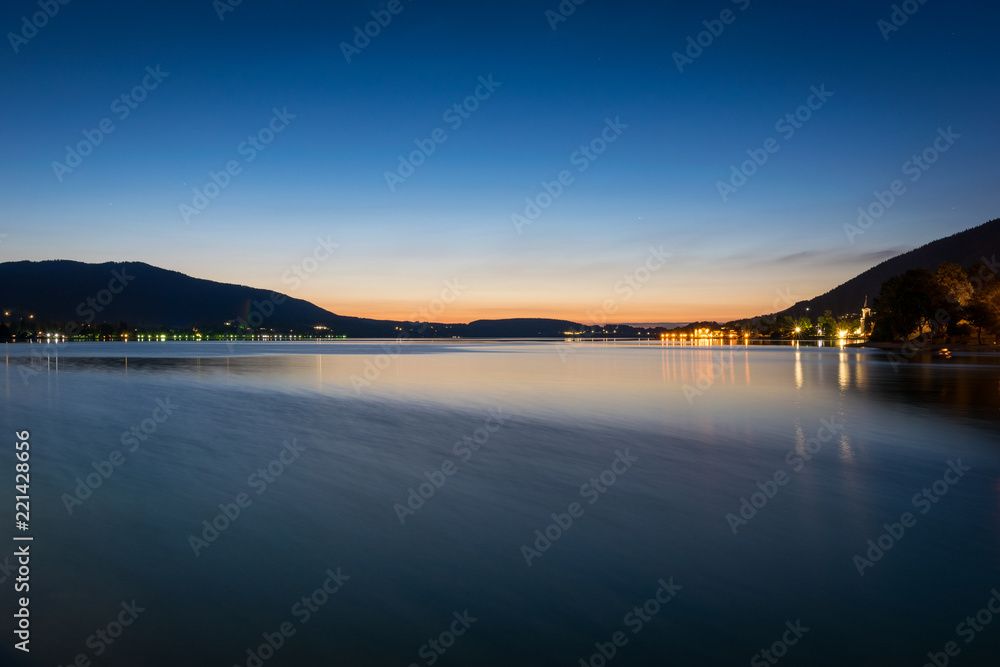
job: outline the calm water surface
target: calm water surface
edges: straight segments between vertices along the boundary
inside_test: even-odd
[[[0,457],[8,487],[0,515],[13,536],[14,431],[31,431],[31,657],[13,651],[9,619],[0,662],[69,666],[81,653],[95,665],[655,665],[772,665],[760,651],[784,665],[922,665],[954,641],[954,665],[993,665],[1000,654],[1000,617],[987,607],[1000,582],[1000,370],[997,357],[923,357],[902,364],[870,350],[538,343],[257,343],[74,344],[54,351],[20,344],[6,349],[2,411],[9,451]],[[3,570],[3,609],[14,612],[12,577]]]

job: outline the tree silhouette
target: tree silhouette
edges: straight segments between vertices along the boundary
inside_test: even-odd
[[[993,333],[995,337],[995,343],[1000,334],[1000,282],[994,280],[984,284],[980,289],[975,292],[965,309],[965,317],[977,330],[977,342],[982,345],[982,334],[983,330]]]
[[[819,316],[817,320],[817,326],[825,337],[831,338],[836,337],[838,328],[836,319],[833,315],[831,310],[826,310],[823,315]]]
[[[912,334],[921,332],[928,326],[937,334],[938,314],[948,306],[947,293],[938,281],[935,275],[925,269],[911,269],[884,282],[875,303],[875,309],[878,315],[872,339],[889,341],[899,339],[908,340]]]

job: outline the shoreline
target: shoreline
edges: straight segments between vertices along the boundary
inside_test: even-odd
[[[917,344],[911,341],[903,343],[895,342],[870,342],[849,344],[845,347],[864,348],[899,351],[903,350],[912,351],[915,347],[917,352],[930,353],[936,353],[944,351],[953,352],[983,352],[1000,354],[1000,346],[994,343],[986,344],[949,344],[939,343]]]

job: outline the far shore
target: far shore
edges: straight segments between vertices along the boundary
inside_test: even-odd
[[[912,341],[908,342],[861,342],[848,344],[847,347],[862,347],[886,350],[903,350],[912,351],[915,347],[918,352],[969,352],[1000,353],[1000,347],[993,343],[985,344],[964,344],[930,343],[921,344]]]

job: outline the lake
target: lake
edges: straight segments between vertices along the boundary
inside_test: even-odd
[[[30,548],[31,656],[14,650],[9,614],[3,662],[30,665],[568,665],[853,665],[996,664],[1000,640],[1000,357],[918,356],[906,361],[874,350],[832,347],[764,347],[552,342],[368,342],[78,344],[55,347],[7,345],[2,410],[8,446],[0,456],[8,486],[2,512],[10,536],[28,535]],[[14,526],[15,443],[26,429],[30,446],[30,528],[20,533]],[[13,555],[0,570],[7,614],[15,613]]]

